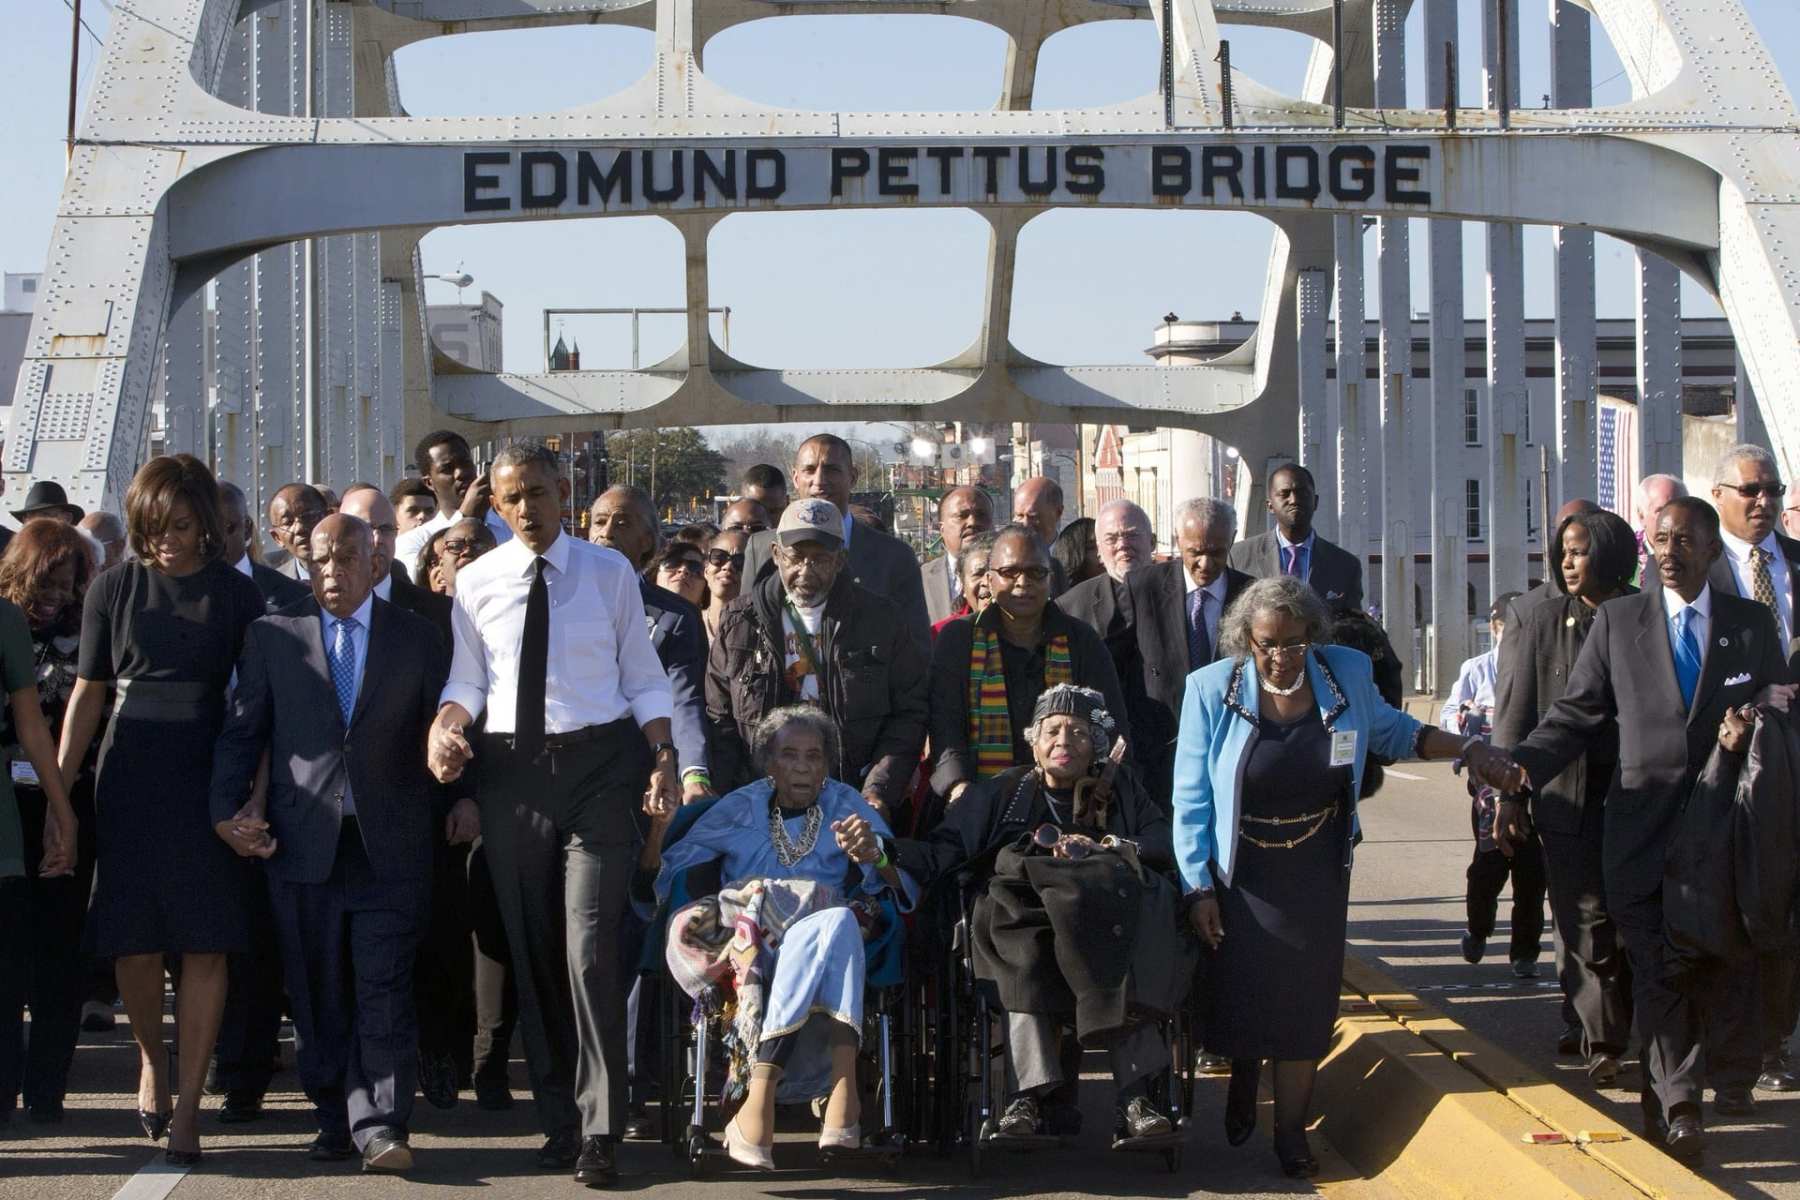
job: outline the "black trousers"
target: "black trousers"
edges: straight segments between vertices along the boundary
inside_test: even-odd
[[[9,1113],[21,1094],[26,1107],[61,1105],[79,1032],[80,1011],[87,991],[87,961],[82,937],[95,863],[91,831],[79,840],[76,872],[49,880],[37,877],[46,809],[45,796],[34,788],[19,787],[16,793],[27,875],[0,880],[0,1113]],[[82,830],[92,830],[92,786],[79,784],[73,801]],[[25,1042],[23,1014],[28,1007],[31,1015],[29,1044]]]
[[[1631,979],[1626,950],[1605,901],[1601,831],[1597,819],[1593,829],[1574,833],[1538,829],[1550,908],[1555,928],[1558,974],[1566,1002],[1583,1030],[1583,1055],[1605,1054],[1620,1056],[1628,1048],[1631,1028]]]
[[[507,737],[483,736],[479,797],[486,854],[513,961],[524,1041],[540,1123],[546,1135],[569,1131],[612,1137],[621,1135],[627,1112],[626,996],[632,980],[620,969],[620,938],[636,857],[634,816],[653,762],[648,745],[634,721],[625,718],[597,729],[595,738],[528,759],[512,750]]]
[[[1469,933],[1482,941],[1492,935],[1496,923],[1499,895],[1510,877],[1512,882],[1511,959],[1536,961],[1541,951],[1541,939],[1544,927],[1545,871],[1542,850],[1534,836],[1520,847],[1510,859],[1498,850],[1476,850],[1467,872],[1466,908]]]
[[[215,1052],[217,1085],[227,1092],[247,1092],[259,1099],[266,1093],[278,1058],[281,1018],[285,1005],[283,969],[267,878],[259,860],[243,860],[240,865],[249,879],[242,893],[248,898],[251,933],[250,950],[227,956],[228,985]]]
[[[1762,1054],[1769,1059],[1786,1054],[1787,1043],[1800,1019],[1800,952],[1790,950],[1761,956],[1758,962]]]
[[[345,818],[330,876],[314,884],[271,881],[271,896],[293,1004],[298,1072],[323,1134],[351,1137],[360,1150],[380,1130],[406,1131],[416,1089],[417,1037],[412,980],[414,959],[430,902],[430,879],[384,879],[369,861],[355,819]]]
[[[433,1057],[447,1056],[456,1064],[458,1084],[466,1083],[472,1075],[475,1026],[474,961],[468,906],[468,845],[449,845],[440,838],[434,849],[431,912],[416,957],[414,977],[420,1054]]]
[[[511,954],[489,867],[484,838],[474,848],[468,860],[468,899],[474,959],[475,1034],[473,1044],[473,1077],[478,1084],[508,1084],[510,1048],[518,1018],[518,999],[511,963]]]
[[[1699,1105],[1703,1088],[1748,1087],[1754,1083],[1761,1065],[1761,1029],[1756,974],[1752,964],[1706,963],[1678,974],[1666,957],[1660,889],[1649,897],[1631,898],[1609,895],[1609,906],[1629,956],[1635,1017],[1642,1041],[1642,1107],[1650,1127],[1667,1121],[1675,1105]]]

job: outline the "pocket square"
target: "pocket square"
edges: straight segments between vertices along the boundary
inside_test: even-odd
[[[1722,686],[1730,686],[1742,683],[1747,683],[1751,682],[1751,677],[1750,673],[1746,672],[1728,678],[1723,682]]]

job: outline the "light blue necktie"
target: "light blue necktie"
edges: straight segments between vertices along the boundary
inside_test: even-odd
[[[1681,609],[1677,616],[1679,632],[1674,645],[1674,663],[1684,706],[1691,709],[1702,668],[1701,650],[1692,627],[1694,609],[1689,606]]]
[[[353,634],[360,624],[352,618],[344,618],[333,622],[334,638],[328,657],[336,695],[345,727],[349,726],[355,698],[355,660]]]

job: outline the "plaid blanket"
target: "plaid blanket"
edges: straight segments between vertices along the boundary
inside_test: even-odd
[[[674,981],[696,1002],[697,1016],[717,1015],[725,1021],[728,1066],[725,1096],[729,1101],[743,1094],[767,1007],[769,980],[785,931],[804,917],[846,903],[840,888],[808,879],[760,879],[730,883],[715,894],[690,903],[671,915],[665,957]]]

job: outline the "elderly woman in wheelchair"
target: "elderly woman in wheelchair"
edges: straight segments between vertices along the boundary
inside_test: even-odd
[[[726,1040],[732,1054],[726,1096],[744,1093],[743,1103],[725,1129],[725,1152],[741,1165],[770,1170],[776,1101],[825,1098],[819,1144],[822,1150],[853,1150],[862,1144],[856,1069],[865,987],[865,941],[901,936],[893,914],[910,908],[917,889],[886,851],[889,829],[854,787],[828,777],[837,756],[837,732],[829,717],[811,706],[793,706],[770,713],[756,728],[752,750],[765,777],[719,799],[668,846],[662,845],[672,814],[653,815],[647,848],[652,860],[661,857],[654,894],[665,903],[693,868],[715,864],[722,888],[675,911],[669,921],[665,955],[675,980],[704,1006],[713,1004],[729,1023]]]
[[[1103,695],[1089,688],[1063,683],[1042,693],[1027,732],[1035,763],[1013,768],[967,788],[924,840],[902,840],[894,851],[903,867],[923,880],[957,879],[975,894],[968,930],[974,976],[997,992],[1006,1030],[1006,1103],[1000,1117],[976,1137],[1024,1141],[1078,1128],[1079,1116],[1068,1103],[1082,1046],[1106,1049],[1116,1089],[1115,1149],[1146,1149],[1175,1133],[1174,1123],[1152,1095],[1151,1082],[1171,1065],[1163,1022],[1179,1011],[1196,961],[1198,947],[1178,926],[1170,820],[1122,764],[1124,743],[1116,742]],[[1063,1033],[1072,1024],[1079,1043],[1065,1042]]]

